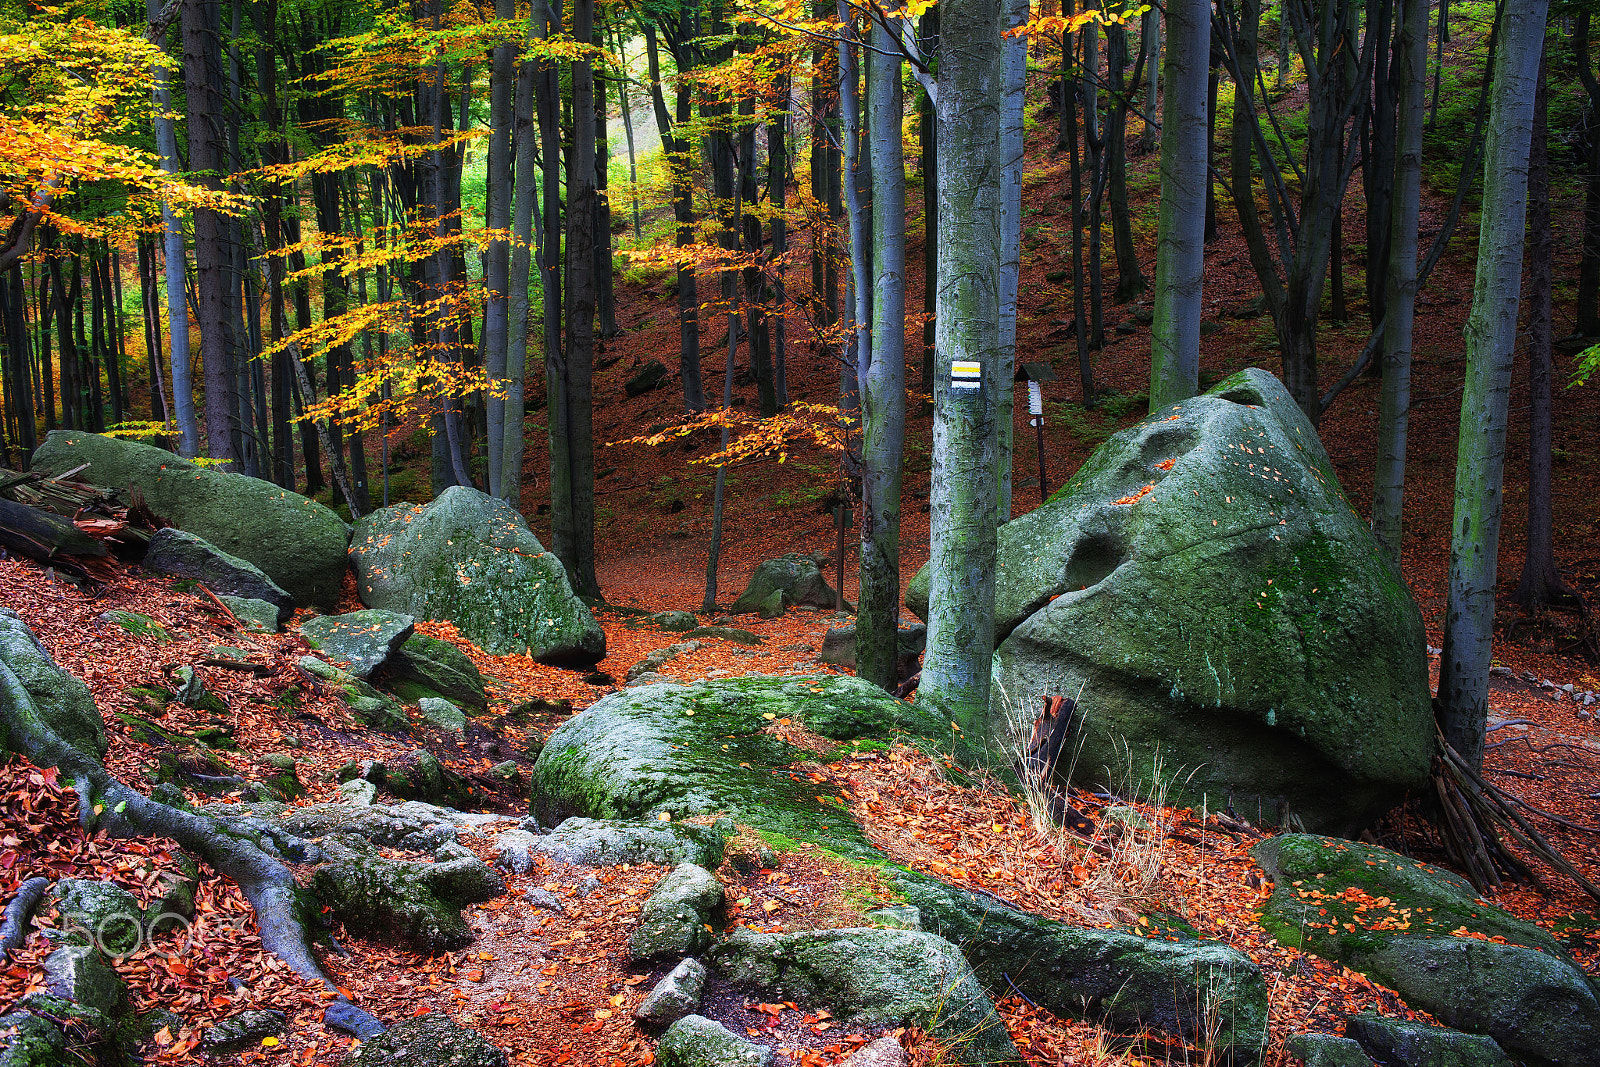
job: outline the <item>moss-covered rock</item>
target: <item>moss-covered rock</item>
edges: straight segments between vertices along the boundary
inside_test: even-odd
[[[561,563],[541,546],[519,514],[507,504],[471,488],[454,485],[428,505],[400,505],[376,511],[360,520],[351,549],[360,595],[367,606],[453,622],[464,637],[491,654],[523,652],[540,661],[563,665],[591,664],[605,655],[605,636],[586,605],[574,595]]]
[[[55,1024],[29,1012],[14,1012],[0,1017],[0,1067],[58,1067],[67,1061],[66,1037]]]
[[[442,697],[424,696],[418,702],[419,713],[425,723],[439,729],[460,734],[465,731],[467,719],[464,713],[452,702]]]
[[[200,582],[214,594],[257,600],[271,604],[276,609],[272,629],[282,625],[292,613],[293,601],[289,593],[252,562],[223,551],[196,534],[169,527],[157,531],[151,538],[143,563],[147,569]]]
[[[249,633],[278,633],[282,627],[282,614],[278,608],[269,602],[257,599],[237,597],[224,594],[217,597],[231,611]]]
[[[204,1031],[202,1041],[205,1048],[217,1056],[259,1045],[264,1038],[281,1037],[287,1029],[287,1019],[283,1012],[275,1010],[246,1010],[230,1016]]]
[[[687,823],[632,823],[574,817],[564,821],[549,833],[538,837],[532,843],[533,848],[561,862],[593,866],[647,863],[670,865],[689,863],[709,868],[718,867],[724,855],[724,837],[712,829]]]
[[[420,696],[438,696],[482,710],[487,710],[486,682],[477,667],[467,655],[450,642],[414,632],[392,655],[384,672],[385,684],[408,702],[414,702]],[[413,694],[409,691],[402,692],[394,683],[409,682],[424,689]]]
[[[474,936],[460,912],[462,906],[489,900],[506,892],[504,882],[492,868],[469,854],[439,862],[400,862],[371,857],[350,858],[319,867],[312,878],[311,890],[350,930],[397,941],[427,952],[445,951],[469,945]]]
[[[436,756],[423,749],[415,749],[381,767],[382,785],[391,793],[405,800],[417,800],[448,807],[464,808],[470,805],[472,794],[471,786],[459,775],[443,766]]]
[[[661,1067],[767,1067],[774,1061],[771,1048],[753,1043],[733,1033],[721,1024],[698,1015],[691,1014],[678,1019],[663,1036],[656,1051],[656,1063]]]
[[[1245,955],[1217,942],[1168,942],[1110,930],[1077,927],[1020,911],[995,901],[908,871],[890,872],[891,884],[919,911],[922,927],[961,946],[979,979],[998,996],[1017,990],[1046,1010],[1131,1032],[1150,1026],[1192,1040],[1204,1040],[1244,1061],[1251,1061],[1265,1047],[1268,1035],[1267,989],[1259,967]]]
[[[713,928],[710,921],[723,904],[724,894],[723,886],[709,870],[686,862],[672,870],[660,881],[642,907],[638,924],[630,934],[628,943],[630,955],[636,960],[680,958],[697,954],[711,944]]]
[[[297,660],[297,667],[312,677],[329,684],[357,719],[368,727],[389,732],[401,732],[409,729],[410,723],[400,705],[365,682],[318,658],[307,656]]]
[[[206,688],[202,679],[192,666],[185,664],[173,668],[173,682],[177,689],[175,700],[189,708],[223,716],[228,715],[230,710],[225,702]],[[224,747],[232,747],[230,737]],[[206,740],[208,744],[215,742]]]
[[[292,800],[305,794],[306,790],[298,775],[298,762],[291,756],[285,753],[270,753],[261,757],[259,761],[265,770],[261,784],[276,794],[279,800]]]
[[[1363,1012],[1347,1020],[1347,1033],[1370,1055],[1379,1062],[1396,1067],[1511,1067],[1511,1061],[1497,1044],[1489,1037]]]
[[[350,1067],[506,1067],[507,1061],[504,1053],[475,1032],[456,1023],[443,1013],[431,1012],[402,1022],[365,1041],[348,1060]]]
[[[295,604],[335,610],[345,569],[349,527],[329,508],[264,480],[203,467],[154,446],[76,431],[53,431],[33,456],[34,467],[59,473],[88,462],[92,465],[86,474],[95,484],[140,490],[152,510],[181,529],[197,535],[224,552],[253,563],[290,594]]]
[[[46,959],[43,967],[45,991],[52,995],[93,1009],[109,1017],[119,1015],[125,1006],[127,992],[126,985],[99,949],[91,945],[69,945],[55,950]]]
[[[670,610],[655,613],[629,620],[624,624],[631,629],[653,629],[665,632],[687,632],[699,626],[699,619],[691,612],[679,610]]]
[[[105,723],[87,686],[58,666],[19,616],[9,608],[0,607],[0,662],[16,679],[47,730],[84,754],[98,759],[106,750]],[[0,748],[10,748],[4,719],[0,717]],[[12,708],[7,714],[24,714],[23,708]]]
[[[298,626],[298,631],[314,649],[321,652],[332,662],[358,679],[367,681],[413,633],[415,620],[412,616],[384,610],[367,609],[359,611],[329,616],[313,616]]]
[[[1292,1060],[1306,1067],[1372,1067],[1373,1062],[1355,1039],[1331,1034],[1314,1032],[1294,1035],[1285,1040],[1285,1050]]]
[[[107,881],[66,878],[57,883],[47,899],[56,907],[61,930],[72,944],[96,946],[112,956],[125,956],[139,948],[143,942],[145,919],[143,906],[130,892]]]
[[[850,1024],[866,1027],[920,1026],[947,1048],[946,1062],[973,1065],[1022,1063],[987,993],[953,944],[929,933],[864,928],[771,935],[741,928],[713,948],[707,957],[708,965],[739,988],[754,987],[775,1000],[789,999],[828,1009]]]
[[[1462,1030],[1491,1035],[1506,1051],[1528,1062],[1570,1065],[1600,1065],[1600,1002],[1593,984],[1550,934],[1483,901],[1463,878],[1377,847],[1310,835],[1286,835],[1261,842],[1253,851],[1275,887],[1260,915],[1261,924],[1279,941],[1338,960],[1396,990],[1408,1004]]]
[[[819,798],[814,787],[780,769],[815,756],[785,742],[770,728],[786,720],[838,741],[862,737],[948,737],[948,726],[918,706],[898,701],[866,682],[842,676],[752,677],[687,685],[647,685],[613,693],[557,728],[549,737],[530,777],[533,812],[547,826],[570,815],[650,821],[662,816],[726,815],[760,830],[823,845],[845,854],[882,859],[837,798]]]
[[[699,626],[684,633],[687,639],[702,638],[714,638],[750,646],[757,646],[765,643],[765,638],[748,630],[722,625]]]
[[[815,557],[793,553],[786,554],[759,564],[745,589],[729,611],[735,614],[762,614],[765,618],[781,613],[785,607],[799,605],[831,610],[837,605],[836,593],[828,584]],[[775,602],[777,611],[771,610]]]
[[[1251,369],[1232,376],[1209,393],[1155,413],[1102,445],[1048,504],[1000,528],[996,570],[996,651],[989,728],[998,739],[1025,737],[1045,695],[1076,695],[1084,723],[1073,766],[1086,782],[1132,771],[1147,778],[1156,754],[1178,775],[1174,798],[1198,808],[1204,796],[1214,811],[1228,803],[1257,822],[1278,823],[1284,806],[1312,830],[1351,834],[1426,780],[1434,745],[1421,614],[1399,575],[1382,557],[1371,531],[1345,498],[1312,427],[1271,373]],[[908,604],[926,614],[926,567],[908,591]]]

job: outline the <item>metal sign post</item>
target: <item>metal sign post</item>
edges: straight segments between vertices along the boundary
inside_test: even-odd
[[[1036,428],[1039,471],[1039,496],[1041,504],[1047,499],[1043,406],[1041,383],[1031,378],[1028,383],[1030,423]]]

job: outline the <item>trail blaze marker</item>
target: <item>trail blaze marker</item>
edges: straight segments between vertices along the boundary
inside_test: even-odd
[[[974,390],[979,388],[981,381],[981,364],[976,361],[953,361],[951,367],[951,389]]]

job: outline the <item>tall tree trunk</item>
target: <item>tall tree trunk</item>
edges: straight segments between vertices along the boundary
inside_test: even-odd
[[[770,333],[766,309],[770,296],[766,282],[763,253],[764,249],[761,218],[754,211],[759,199],[757,178],[755,100],[748,97],[739,106],[740,120],[738,175],[741,197],[747,206],[741,219],[745,251],[755,265],[744,268],[745,295],[750,351],[751,374],[758,390],[758,410],[763,418],[777,413],[778,406],[772,366]]]
[[[199,453],[199,433],[195,410],[186,297],[185,264],[186,256],[182,223],[170,203],[162,202],[163,251],[169,326],[170,363],[173,382],[173,405],[179,431],[178,452],[187,458]],[[165,63],[152,64],[153,100],[152,119],[157,149],[164,172],[176,176],[182,169],[171,112],[170,73]],[[151,20],[158,18],[164,5],[162,0],[146,0],[148,16]]]
[[[506,434],[523,432],[519,421],[508,430],[506,411],[507,369],[510,334],[510,273],[511,243],[504,238],[490,240],[486,254],[484,283],[487,294],[483,328],[484,365],[490,389],[485,401],[487,437],[485,447],[489,494],[509,501],[514,494],[507,492],[503,471]],[[509,231],[511,226],[512,176],[511,153],[516,46],[507,39],[493,49],[491,64],[485,224],[490,230]],[[495,0],[495,18],[508,21],[516,17],[516,0]]]
[[[920,119],[919,123],[924,227],[923,265],[924,269],[923,344],[920,391],[929,397],[924,414],[932,414],[931,398],[934,392],[936,319],[935,314],[938,287],[937,256],[939,228],[938,204],[937,135],[938,125],[933,99],[923,89],[919,94]],[[939,9],[935,4],[922,17],[919,24],[919,33],[924,54],[932,58],[938,51]]]
[[[616,318],[611,237],[612,213],[609,195],[609,164],[610,158],[605,79],[598,79],[594,93],[596,158],[595,162],[596,210],[594,256],[596,300],[600,337],[609,341],[620,333]],[[596,41],[604,38],[603,30],[596,33]]]
[[[676,136],[673,115],[668,112],[662,87],[658,45],[655,25],[647,21],[644,26],[652,101],[665,155],[671,172],[676,247],[682,248],[695,243],[693,203],[693,166],[692,145]],[[700,363],[697,276],[692,265],[682,261],[677,268],[677,294],[680,341],[680,373],[685,405],[691,411],[705,411],[706,403]],[[676,95],[676,124],[680,126],[690,121],[690,90],[686,82],[678,87]]]
[[[1145,56],[1143,100],[1145,123],[1139,142],[1141,152],[1150,152],[1157,148],[1160,138],[1160,129],[1156,121],[1162,75],[1162,32],[1163,17],[1156,5],[1150,4],[1143,13],[1141,24],[1141,54]]]
[[[1123,72],[1127,62],[1127,39],[1125,27],[1117,23],[1107,27],[1108,64],[1114,107],[1106,135],[1106,151],[1108,162],[1108,193],[1118,280],[1113,296],[1113,303],[1125,304],[1146,291],[1147,283],[1139,263],[1133,238],[1126,184],[1128,94],[1137,91],[1139,74],[1145,68],[1143,51],[1134,63],[1135,76],[1134,85],[1125,88]],[[1141,49],[1148,43],[1141,38]]]
[[[1584,119],[1584,130],[1587,149],[1583,233],[1576,299],[1576,332],[1583,337],[1600,337],[1600,83],[1591,64],[1589,44],[1592,17],[1590,11],[1580,9],[1575,16],[1571,45],[1574,64],[1587,95],[1587,107]]]
[[[1160,214],[1152,329],[1150,408],[1152,412],[1195,395],[1198,387],[1198,358],[1204,249],[1204,204],[1208,185],[1206,81],[1210,48],[1210,6],[1200,0],[1176,0],[1166,10],[1165,92],[1162,121]],[[1244,136],[1236,123],[1234,137]]]
[[[1529,352],[1530,358],[1529,475],[1525,563],[1513,599],[1529,611],[1537,613],[1559,598],[1571,598],[1574,592],[1562,581],[1555,561],[1552,486],[1552,442],[1553,434],[1552,379],[1553,375],[1552,270],[1554,244],[1551,224],[1545,68],[1541,65],[1534,110],[1528,185],[1529,211]]]
[[[871,349],[873,355],[862,396],[862,509],[856,674],[887,690],[897,685],[900,499],[906,408],[904,343],[905,325],[905,175],[902,128],[904,99],[900,57],[897,48],[898,19],[888,28],[874,19],[869,40],[868,119],[874,188],[872,226],[875,299]]]
[[[1547,0],[1507,0],[1503,15],[1486,145],[1480,236],[1473,305],[1465,331],[1467,374],[1462,400],[1448,592],[1437,704],[1444,738],[1472,768],[1481,768],[1486,724],[1489,669],[1491,663],[1495,581],[1501,518],[1504,459],[1512,361],[1517,336],[1533,106],[1548,5]]]
[[[1398,568],[1401,560],[1404,490],[1412,357],[1412,341],[1417,279],[1417,254],[1426,87],[1429,0],[1403,0],[1404,9],[1398,31],[1397,51],[1400,106],[1392,183],[1391,226],[1386,244],[1392,257],[1385,274],[1382,353],[1383,374],[1372,507],[1372,527],[1386,557]]]
[[[919,699],[957,727],[956,745],[965,756],[981,753],[989,741],[988,719],[994,631],[995,496],[1000,237],[1001,12],[990,0],[944,0],[941,16],[941,54],[938,76],[940,234],[934,434],[930,509],[930,618]],[[979,364],[977,388],[955,388],[951,376],[955,360]]]
[[[768,165],[767,183],[769,204],[774,212],[771,224],[772,260],[776,266],[772,297],[775,313],[773,324],[773,383],[777,408],[786,408],[789,402],[787,380],[786,337],[787,309],[785,286],[787,239],[787,222],[784,214],[788,173],[787,122],[791,84],[788,73],[780,73],[775,80],[779,107],[769,120],[767,127]]]
[[[1097,391],[1094,381],[1092,360],[1090,355],[1088,320],[1086,313],[1083,244],[1082,182],[1080,164],[1080,139],[1077,119],[1080,96],[1075,90],[1064,94],[1062,103],[1068,130],[1069,178],[1072,273],[1074,312],[1074,333],[1078,362],[1083,407],[1093,409]]]
[[[859,393],[872,359],[871,334],[873,291],[873,270],[871,254],[872,214],[871,160],[862,154],[860,90],[860,49],[853,24],[854,14],[847,0],[840,0],[837,13],[843,27],[838,45],[839,85],[838,95],[841,121],[841,142],[844,155],[845,193],[849,227],[853,301],[844,358],[844,406],[848,409],[859,408]]]
[[[568,184],[567,297],[567,334],[564,354],[565,424],[568,497],[551,501],[553,550],[566,567],[573,589],[584,596],[600,597],[594,561],[594,484],[592,418],[592,379],[595,317],[595,226],[599,216],[596,204],[594,75],[590,61],[586,57],[572,62],[573,151]],[[571,36],[582,45],[593,42],[594,0],[574,0]]]
[[[512,220],[513,241],[508,270],[508,328],[500,467],[501,475],[498,496],[519,510],[525,438],[524,421],[533,242],[538,193],[536,106],[535,97],[536,64],[532,58],[524,54],[516,73],[513,120],[515,157]],[[527,33],[530,44],[543,34],[538,5],[531,5]],[[495,447],[491,433],[490,448]]]
[[[200,329],[205,395],[206,451],[211,458],[223,460],[230,470],[237,462],[232,414],[237,405],[233,363],[225,332],[229,315],[225,216],[210,207],[194,209],[196,284],[196,313]],[[220,4],[215,0],[183,0],[182,15],[185,78],[187,97],[190,170],[198,175],[198,183],[214,190],[222,186],[216,175],[224,172],[222,110],[218,99],[219,87],[226,84],[220,64]]]
[[[1023,144],[1023,109],[1027,62],[1028,39],[1022,32],[1005,37],[1002,62],[1001,149],[1001,248],[999,306],[999,363],[996,369],[997,471],[996,502],[996,524],[1008,523],[1012,512],[1013,454],[1013,382],[1015,366],[1021,247],[1021,204],[1024,161]],[[1006,31],[1017,31],[1028,20],[1029,0],[1005,0],[1003,18]]]

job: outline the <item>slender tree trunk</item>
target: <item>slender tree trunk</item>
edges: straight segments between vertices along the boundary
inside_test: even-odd
[[[672,175],[676,246],[682,248],[695,243],[691,145],[676,136],[673,116],[668,112],[662,87],[658,44],[654,23],[646,22],[644,26],[652,101],[665,155]],[[691,411],[702,412],[706,405],[700,362],[697,276],[692,264],[680,263],[677,270],[677,295],[680,332],[680,373],[685,405]],[[678,87],[676,99],[676,123],[681,126],[691,120],[689,87],[685,84]]]
[[[487,429],[485,447],[489,495],[509,500],[513,494],[507,492],[503,471],[506,433],[522,434],[520,421],[508,430],[505,399],[510,328],[510,241],[498,237],[488,243],[485,266],[486,305],[483,325],[484,365],[490,389],[485,401]],[[491,64],[485,225],[492,230],[509,231],[511,226],[512,175],[511,153],[516,46],[508,40],[494,47]],[[516,18],[516,0],[495,0],[495,17],[503,21]]]
[[[1009,521],[1012,509],[1013,455],[1013,382],[1015,366],[1021,247],[1021,203],[1024,160],[1023,149],[1023,109],[1027,62],[1028,38],[1018,33],[1005,38],[1002,61],[1001,156],[1001,245],[999,311],[999,363],[996,369],[997,455],[996,520],[999,525]],[[1014,31],[1028,20],[1029,0],[1005,0],[1003,17],[1006,31]]]
[[[1495,580],[1501,517],[1504,459],[1512,361],[1517,335],[1533,105],[1547,12],[1547,0],[1507,0],[1503,15],[1486,145],[1480,237],[1473,305],[1466,328],[1466,378],[1462,401],[1449,582],[1437,702],[1444,738],[1472,768],[1481,767],[1486,726],[1489,667],[1491,663]]]
[[[1118,280],[1113,296],[1113,303],[1125,304],[1146,291],[1147,283],[1139,263],[1133,238],[1126,183],[1128,94],[1136,90],[1138,73],[1145,67],[1142,51],[1135,63],[1136,81],[1133,87],[1125,88],[1123,73],[1127,55],[1127,35],[1123,25],[1107,26],[1108,63],[1114,104],[1111,120],[1106,133],[1106,151],[1108,162],[1108,193]],[[1141,40],[1141,49],[1148,42]]]
[[[1552,485],[1552,446],[1553,434],[1552,379],[1553,375],[1552,270],[1554,246],[1551,221],[1546,111],[1546,74],[1541,64],[1535,105],[1529,173],[1529,351],[1530,359],[1529,474],[1525,564],[1513,599],[1530,612],[1539,612],[1556,599],[1571,596],[1573,591],[1561,580],[1555,560]]]
[[[787,380],[786,335],[787,309],[785,283],[787,240],[787,223],[784,215],[788,171],[787,122],[791,81],[787,72],[776,77],[776,92],[780,105],[767,124],[768,168],[767,181],[768,201],[774,212],[770,227],[775,277],[771,299],[775,310],[773,325],[773,381],[776,405],[780,410],[789,404]]]
[[[1074,91],[1064,95],[1063,102],[1068,126],[1069,174],[1071,244],[1075,342],[1078,360],[1083,406],[1087,409],[1094,407],[1097,390],[1094,383],[1093,366],[1089,348],[1088,318],[1086,313],[1083,244],[1082,185],[1080,163],[1080,140],[1077,118],[1080,96]]]
[[[941,16],[941,55],[938,73],[940,262],[931,510],[930,612],[928,636],[919,698],[960,732],[954,740],[963,755],[982,754],[990,738],[988,709],[994,639],[996,436],[1000,239],[1000,140],[1002,28],[1001,11],[989,0],[944,0]],[[952,381],[953,369],[971,381],[956,361],[978,363],[977,388],[957,388]]]
[[[198,208],[194,211],[197,317],[199,321],[206,401],[205,414],[208,456],[225,461],[230,469],[237,463],[232,414],[237,405],[233,361],[225,333],[229,316],[225,216],[212,208]],[[219,35],[220,4],[215,0],[183,0],[182,19],[191,171],[201,175],[198,183],[217,190],[222,183],[214,176],[224,172],[219,87],[225,84],[221,69]]]
[[[173,405],[179,431],[178,452],[187,458],[199,453],[199,434],[194,403],[187,306],[185,295],[185,250],[182,223],[170,203],[163,202],[163,251],[169,326],[170,363],[173,382]],[[162,63],[152,66],[153,125],[157,150],[165,173],[176,176],[182,169],[171,112],[170,70]],[[146,0],[148,17],[153,20],[160,16],[163,0]]]
[[[1141,53],[1145,56],[1143,109],[1145,117],[1145,124],[1139,140],[1140,151],[1147,153],[1156,149],[1160,141],[1160,128],[1157,123],[1160,91],[1162,78],[1162,43],[1163,15],[1156,5],[1150,4],[1143,13],[1141,24]]]
[[[525,434],[524,427],[527,356],[530,310],[529,290],[532,278],[532,252],[538,195],[536,104],[535,97],[536,63],[524,54],[517,70],[514,97],[513,121],[515,158],[512,221],[513,244],[510,252],[508,272],[508,331],[500,470],[499,497],[520,510]],[[527,37],[530,44],[543,35],[536,4],[530,8]],[[489,448],[495,448],[492,433]]]
[[[1374,478],[1372,527],[1386,556],[1398,569],[1400,565],[1414,314],[1417,279],[1417,253],[1426,86],[1428,0],[1405,0],[1397,48],[1400,107],[1392,184],[1391,229],[1387,243],[1392,260],[1384,274],[1386,280],[1382,357],[1383,374],[1377,442],[1378,462]]]
[[[564,377],[567,397],[565,428],[570,496],[564,500],[552,499],[553,550],[566,567],[574,590],[590,597],[600,597],[594,562],[594,484],[592,420],[592,379],[595,314],[595,227],[599,217],[595,179],[595,115],[593,67],[586,58],[572,63],[573,153],[569,181],[567,258],[568,296]],[[594,0],[574,0],[572,34],[575,41],[586,44],[593,40]]]
[[[1583,234],[1576,297],[1576,332],[1583,337],[1600,337],[1600,83],[1591,64],[1589,42],[1592,16],[1588,10],[1579,10],[1575,16],[1571,45],[1574,65],[1587,94],[1588,105],[1584,119],[1584,130],[1587,147]]]
[[[638,190],[638,178],[630,96],[631,90],[625,46],[625,35],[622,27],[620,23],[614,25],[614,37],[617,50],[619,71],[618,94],[628,156],[631,205],[631,217],[633,238],[636,245],[642,241]]]
[[[872,360],[871,333],[873,295],[871,159],[862,154],[859,49],[853,24],[854,14],[846,0],[839,0],[838,17],[844,26],[838,46],[839,68],[839,99],[844,160],[846,208],[848,213],[853,300],[849,337],[845,350],[845,372],[849,377],[844,393],[846,408],[859,408],[859,394]]]
[[[906,413],[904,341],[905,327],[905,174],[902,127],[905,100],[897,45],[898,19],[888,28],[874,19],[869,40],[868,119],[873,181],[873,254],[875,294],[871,362],[862,396],[862,507],[856,674],[887,690],[897,685],[899,594],[899,538],[902,461]]]
[[[1207,166],[1206,83],[1210,28],[1209,6],[1200,0],[1176,0],[1166,8],[1166,86],[1162,122],[1160,215],[1152,330],[1150,408],[1152,412],[1194,396],[1198,388],[1198,358],[1204,248],[1204,205],[1208,181]],[[1243,136],[1236,124],[1234,137]]]
[[[612,214],[609,195],[609,164],[610,158],[605,79],[597,79],[594,93],[596,158],[595,163],[595,181],[596,185],[594,237],[594,263],[597,311],[600,337],[608,340],[620,334],[615,311],[613,260],[611,241],[611,222]],[[604,38],[603,30],[596,34],[597,40]]]

